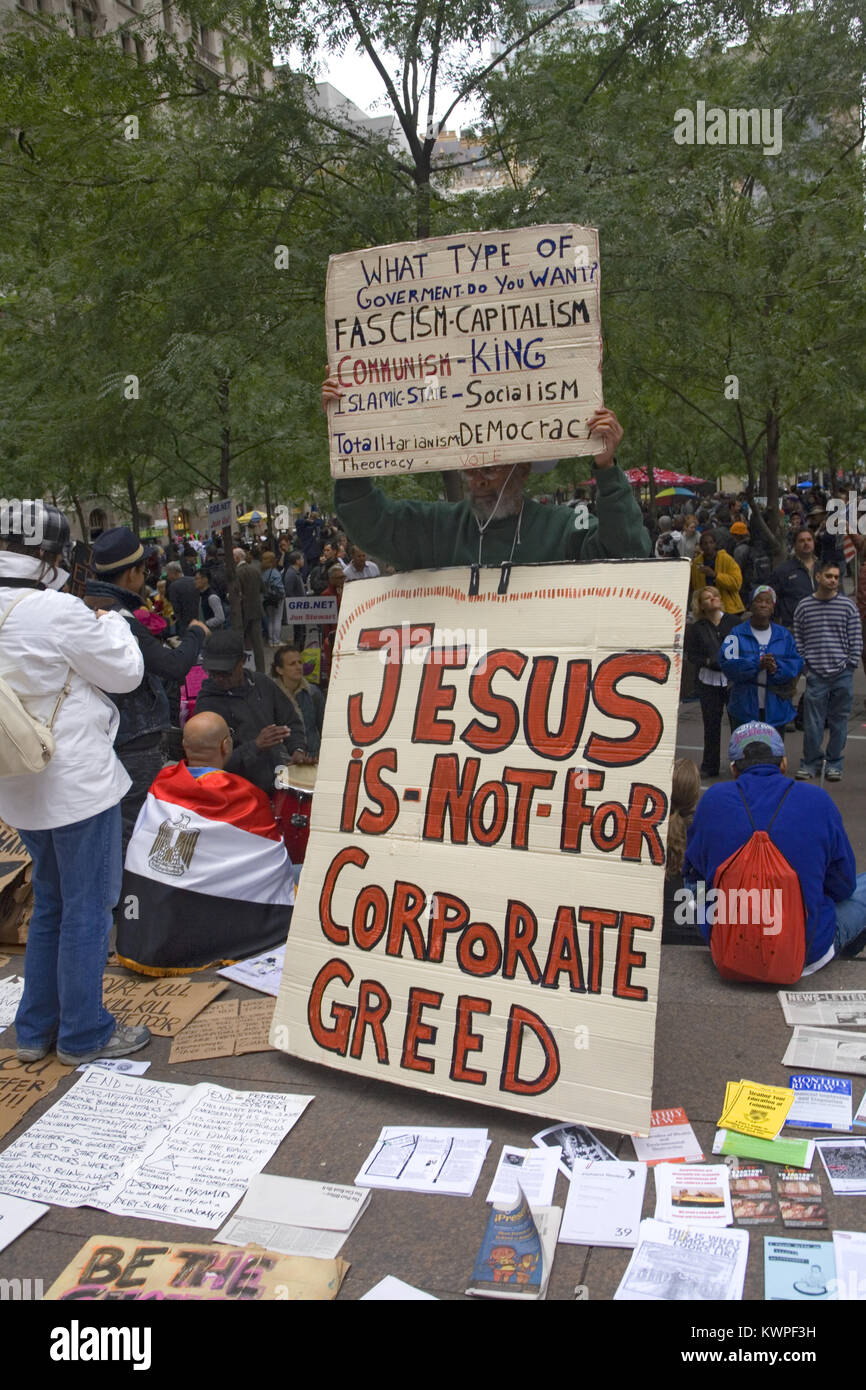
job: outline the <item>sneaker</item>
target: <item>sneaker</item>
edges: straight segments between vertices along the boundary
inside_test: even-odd
[[[825,781],[832,782],[838,782],[842,780],[842,769],[830,768],[825,771],[824,777]]]
[[[127,1026],[118,1024],[112,1037],[99,1049],[77,1056],[63,1052],[58,1047],[57,1054],[58,1060],[66,1065],[75,1066],[100,1059],[126,1056],[147,1046],[151,1040],[150,1030],[144,1026]]]
[[[37,1061],[44,1059],[54,1048],[56,1040],[48,1044],[41,1046],[30,1046],[32,1047],[21,1046],[17,1047],[16,1051],[17,1061],[25,1063]]]
[[[816,774],[812,769],[800,767],[796,772],[794,777],[798,780],[813,780]]]

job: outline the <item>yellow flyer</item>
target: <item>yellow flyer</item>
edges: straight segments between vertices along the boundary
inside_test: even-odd
[[[794,1100],[794,1093],[790,1088],[766,1086],[743,1079],[738,1086],[728,1082],[723,1112],[718,1122],[719,1127],[731,1130],[757,1138],[771,1140],[778,1135]]]

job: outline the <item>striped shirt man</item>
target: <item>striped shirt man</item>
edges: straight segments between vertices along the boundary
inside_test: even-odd
[[[814,595],[803,598],[795,609],[793,620],[793,633],[798,651],[804,659],[808,671],[812,671],[824,679],[831,679],[846,670],[854,671],[859,663],[863,647],[863,631],[857,608],[852,600],[837,592],[831,597],[822,599]]]

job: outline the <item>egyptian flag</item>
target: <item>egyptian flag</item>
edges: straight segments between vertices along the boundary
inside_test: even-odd
[[[225,964],[269,950],[286,941],[295,894],[292,867],[266,793],[240,776],[215,770],[194,778],[184,762],[163,768],[153,782],[127,848],[121,903],[118,911],[117,952],[120,963],[137,972],[153,975],[170,975]]]

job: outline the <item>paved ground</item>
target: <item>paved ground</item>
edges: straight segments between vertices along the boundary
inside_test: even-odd
[[[339,1298],[355,1300],[388,1273],[446,1299],[461,1299],[487,1219],[485,1196],[502,1144],[528,1145],[539,1121],[374,1081],[356,1081],[329,1069],[272,1052],[168,1067],[169,1041],[156,1038],[144,1056],[153,1059],[148,1078],[192,1082],[208,1080],[249,1089],[285,1089],[317,1097],[266,1167],[269,1172],[350,1183],[384,1124],[487,1125],[493,1145],[472,1199],[377,1192],[342,1253],[352,1266]],[[790,1033],[772,990],[721,983],[701,947],[663,947],[653,1105],[684,1106],[705,1152],[709,1151],[727,1080],[747,1077],[784,1085],[790,1073],[780,1064]],[[0,1278],[42,1278],[46,1288],[91,1234],[137,1235],[174,1241],[207,1239],[209,1234],[194,1228],[126,1220],[97,1211],[55,1208],[0,1255]],[[548,1298],[570,1300],[577,1285],[585,1285],[591,1300],[609,1300],[628,1262],[628,1252],[559,1245]],[[866,825],[858,812],[866,789],[866,722],[862,713],[865,684],[859,678],[844,782],[828,789],[842,810],[861,868],[866,869]],[[866,988],[866,960],[834,962],[815,979],[823,989]],[[866,1198],[833,1198],[824,1179],[827,1211],[836,1228],[863,1229]],[[762,1235],[783,1233],[781,1226],[753,1228],[745,1299],[763,1298]],[[680,753],[691,756],[701,741],[698,706],[683,706],[679,735]],[[53,1094],[35,1108],[0,1145],[7,1146],[72,1083],[64,1080]],[[599,1131],[599,1136],[622,1157],[633,1157],[629,1139]],[[648,1179],[644,1215],[653,1214],[654,1183]],[[563,1206],[567,1182],[559,1176],[554,1201]],[[853,1077],[856,1105],[866,1087],[866,1077]],[[230,986],[226,997],[254,997],[241,987]],[[798,1238],[828,1238],[820,1232],[792,1232]],[[800,735],[791,735],[791,753],[799,757]],[[11,1046],[12,1030],[0,1038],[0,1046]],[[18,957],[1,974],[14,973]]]

